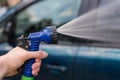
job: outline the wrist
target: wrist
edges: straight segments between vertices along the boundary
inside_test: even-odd
[[[5,64],[4,57],[2,55],[0,58],[0,80],[4,77],[5,77],[6,73],[7,75],[7,70],[8,70],[6,65]]]

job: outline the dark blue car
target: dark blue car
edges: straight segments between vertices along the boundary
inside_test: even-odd
[[[80,38],[80,39],[73,37],[67,36],[60,34],[59,35],[59,43],[55,45],[50,45],[42,43],[40,46],[41,50],[47,51],[49,55],[46,59],[42,60],[42,64],[41,69],[38,76],[34,79],[37,80],[119,80],[120,78],[120,52],[119,45],[117,44],[110,44],[103,42],[89,40]],[[58,27],[83,14],[93,9],[101,6],[114,0],[22,0],[19,4],[12,8],[7,11],[0,19],[0,33],[1,31],[0,38],[0,52],[2,56],[4,54],[11,49],[16,46],[16,41],[15,43],[16,38],[23,34],[27,35],[31,32],[33,32],[38,31],[47,26],[54,25]],[[4,80],[20,80],[21,76],[20,74],[12,77],[4,78]],[[94,16],[99,16],[99,13]]]

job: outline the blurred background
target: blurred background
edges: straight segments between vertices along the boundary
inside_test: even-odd
[[[44,59],[42,62],[41,70],[35,80],[119,80],[120,78],[120,58],[119,60],[120,55],[119,44],[114,44],[110,43],[91,40],[88,39],[78,38],[73,37],[60,34],[58,34],[59,36],[59,40],[58,44],[54,45],[50,45],[43,43],[40,45],[40,49],[48,52],[49,55],[48,58]],[[57,28],[78,17],[92,10],[112,2],[114,0],[0,0],[0,55],[4,55],[5,54],[10,50],[17,45],[17,43],[16,39],[23,34],[28,37],[29,33],[39,31],[45,27],[50,26],[57,26]],[[6,77],[2,80],[20,80],[21,78],[21,74],[20,74],[10,77]],[[92,22],[95,23],[99,21],[102,21],[100,17],[101,13],[97,12],[94,16],[97,18]],[[113,14],[109,16],[115,15],[120,13],[116,12]],[[115,10],[118,11],[120,10]]]

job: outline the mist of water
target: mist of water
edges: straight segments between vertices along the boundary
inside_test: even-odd
[[[57,32],[62,34],[71,36],[81,38],[87,39],[100,41],[104,41],[116,43],[120,43],[120,0],[113,0],[113,2],[97,8],[81,16],[80,16],[64,25],[57,29]]]

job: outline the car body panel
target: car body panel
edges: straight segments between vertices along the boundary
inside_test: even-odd
[[[41,49],[48,52],[48,56],[49,54],[48,58],[47,58],[41,62],[43,62],[41,69],[41,72],[39,73],[43,73],[38,76],[41,80],[51,80],[49,79],[53,80],[57,80],[55,79],[59,80],[63,79],[61,80],[74,80],[74,75],[73,77],[74,71],[74,69],[73,69],[75,62],[74,63],[76,53],[77,53],[79,47],[75,46],[71,46],[55,45],[45,45],[41,46]]]
[[[76,64],[75,62],[76,66],[75,68],[76,72],[76,80],[80,79],[83,80],[119,80],[120,78],[120,73],[119,75],[120,71],[120,51],[119,49],[109,48],[93,47],[82,47],[82,45],[79,49],[79,51],[76,56]]]

